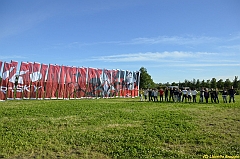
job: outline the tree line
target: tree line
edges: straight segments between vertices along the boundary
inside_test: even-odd
[[[139,71],[141,72],[140,77],[140,84],[139,88],[141,89],[152,88],[164,88],[170,86],[179,86],[180,88],[185,87],[195,88],[198,90],[199,90],[204,87],[205,88],[218,88],[219,90],[223,90],[221,89],[225,88],[229,89],[232,85],[236,90],[240,90],[240,81],[238,78],[238,76],[235,76],[233,80],[227,79],[225,81],[222,79],[218,79],[214,78],[205,80],[194,79],[194,78],[191,80],[184,79],[186,80],[183,82],[176,82],[168,83],[170,82],[162,83],[154,83],[153,79],[152,79],[150,74],[148,74],[147,69],[143,67],[141,67]]]

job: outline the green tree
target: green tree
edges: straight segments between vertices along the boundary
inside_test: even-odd
[[[230,88],[232,84],[232,82],[228,79],[226,79],[224,83],[224,87],[226,88]]]
[[[217,81],[217,88],[223,89],[222,88],[224,87],[224,83],[222,79],[221,79]]]
[[[211,83],[211,88],[216,88],[217,86],[216,78],[212,78]]]
[[[238,89],[239,85],[238,76],[235,76],[234,80],[233,81],[233,87],[237,89]]]
[[[140,87],[139,85],[140,89],[143,88],[153,88],[155,87],[155,83],[154,83],[152,78],[151,77],[148,73],[146,68],[142,67],[141,67],[139,71],[140,71]]]

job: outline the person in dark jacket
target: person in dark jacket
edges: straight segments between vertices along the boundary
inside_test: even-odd
[[[206,101],[206,103],[208,103],[209,93],[207,87],[204,93],[204,97]]]
[[[232,85],[231,89],[229,89],[228,93],[229,91],[229,103],[231,103],[231,99],[232,99],[234,103],[235,101],[234,97],[236,93]]]

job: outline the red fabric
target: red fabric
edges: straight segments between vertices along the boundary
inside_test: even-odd
[[[66,70],[65,83],[66,87],[65,88],[64,98],[67,99],[70,97],[71,90],[73,86],[71,82],[71,77],[72,71],[71,67],[67,66],[66,65]]]
[[[6,63],[5,61],[3,68],[2,79],[0,89],[0,100],[6,100],[7,96],[7,90],[9,79],[9,74],[11,66],[11,65],[10,63]]]
[[[96,95],[96,84],[95,86],[96,82],[95,84],[96,80],[95,82],[96,78],[96,69],[92,68],[88,68],[88,91],[87,91],[89,96],[91,97]]]
[[[45,87],[46,82],[45,80],[46,76],[47,68],[48,70],[48,65],[44,64],[41,64],[41,68],[40,73],[38,85],[38,97],[39,99],[43,99],[44,97],[45,91],[45,89],[46,85]]]
[[[61,66],[61,69],[59,82],[58,97],[60,99],[62,99],[64,97],[65,87],[65,74],[66,76],[65,72],[66,68],[65,66]]]
[[[58,94],[57,95],[58,89],[59,78],[60,66],[56,65],[54,65],[53,68],[52,84],[51,94],[51,98],[57,98]]]
[[[11,99],[14,99],[14,90],[15,84],[16,74],[18,62],[14,61],[11,61],[11,66],[9,74],[9,80],[7,94],[8,94],[7,97]]]
[[[70,94],[70,98],[75,98],[76,96],[75,95],[76,83],[77,85],[76,78],[77,71],[76,67],[72,67],[70,68],[71,70],[71,81]]]
[[[81,67],[83,68],[78,68],[78,72],[77,79],[78,87],[79,87],[77,92],[77,96],[78,98],[85,97],[86,97],[86,93],[85,95],[86,89],[86,78],[87,68]]]
[[[32,71],[30,71],[31,87],[30,90],[30,98],[37,98],[37,93],[38,89],[37,86],[39,78],[40,70],[40,68],[41,64],[39,63],[33,62],[35,63],[31,66],[33,67],[29,66],[32,68]]]
[[[19,74],[18,83],[16,90],[16,98],[19,99],[23,97],[24,96],[24,98],[29,98],[29,92],[30,88],[29,84],[30,86],[29,70],[29,64],[25,62],[22,62],[20,68]],[[24,91],[24,95],[23,94]]]
[[[52,91],[53,82],[54,74],[54,65],[53,64],[49,64],[48,73],[47,74],[47,78],[45,92],[45,98],[49,99],[50,97],[51,99]]]

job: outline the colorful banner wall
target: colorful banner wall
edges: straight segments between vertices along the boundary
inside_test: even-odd
[[[71,99],[90,98],[94,97],[95,98],[103,97],[105,98],[122,96],[120,97],[133,97],[138,96],[139,84],[140,76],[140,72],[136,71],[136,72],[120,70],[111,70],[105,69],[87,68],[83,67],[79,68],[76,67],[62,66],[50,64],[48,65],[35,62],[21,62],[19,73],[17,70],[18,62],[12,61],[9,63],[0,61],[0,75],[2,69],[2,79],[0,85],[0,100],[15,99]],[[16,82],[16,77],[19,79]]]

